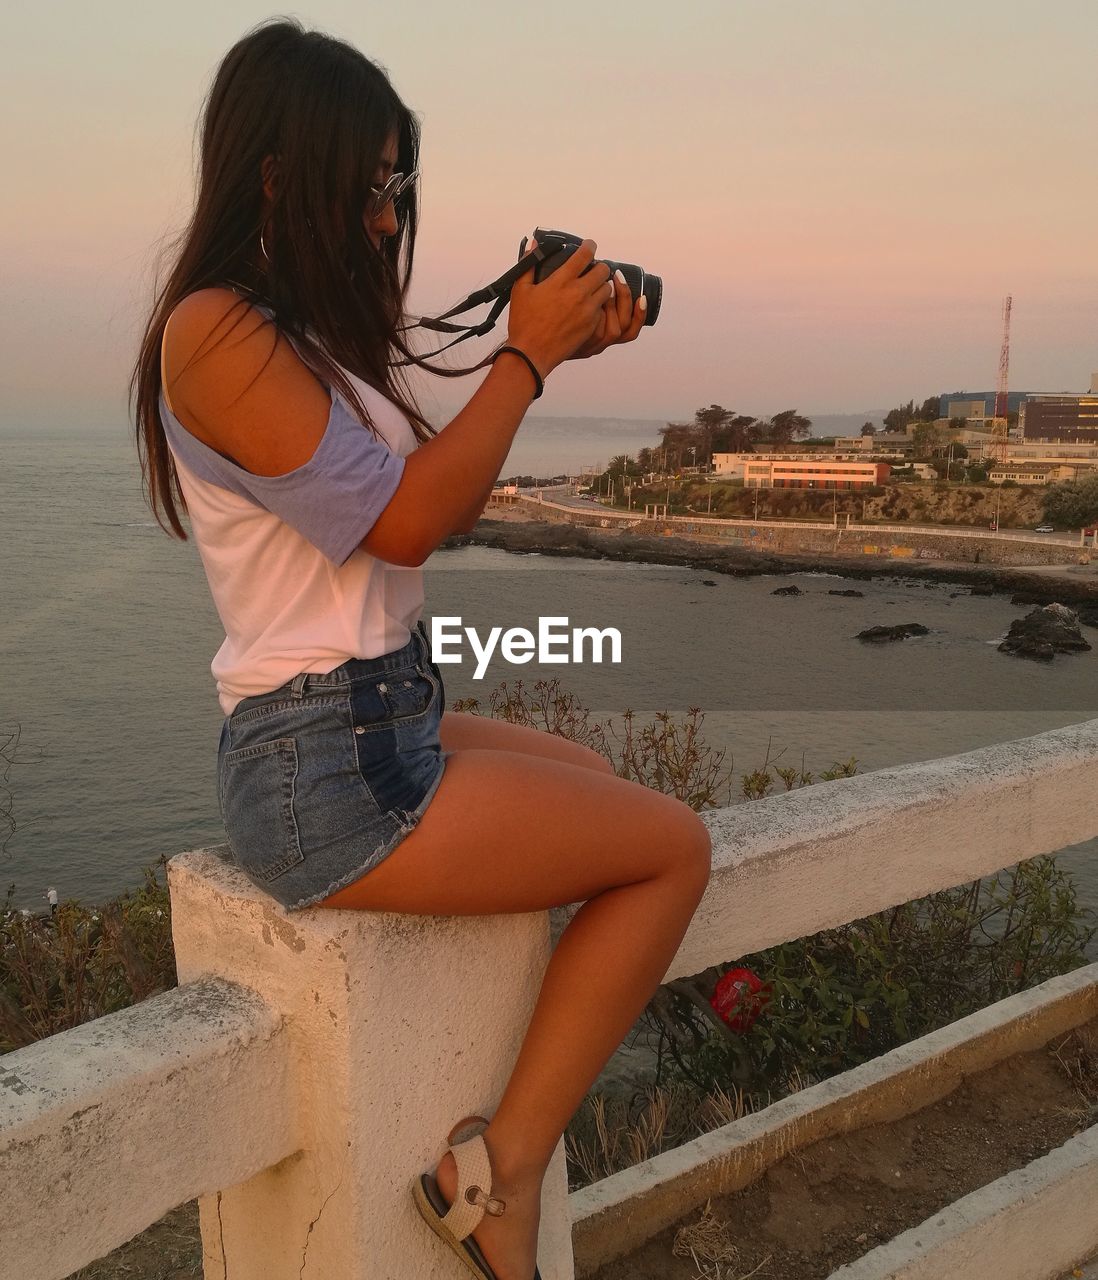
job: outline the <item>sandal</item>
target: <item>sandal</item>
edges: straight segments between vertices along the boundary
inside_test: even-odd
[[[485,1213],[500,1217],[505,1210],[505,1202],[491,1196],[492,1176],[487,1148],[479,1132],[454,1146],[454,1137],[473,1123],[483,1128],[490,1122],[479,1116],[470,1116],[459,1122],[450,1133],[447,1140],[457,1168],[457,1191],[453,1205],[448,1206],[433,1175],[423,1174],[413,1186],[413,1197],[418,1211],[430,1227],[461,1259],[470,1272],[480,1280],[499,1280],[470,1234],[480,1225]],[[536,1268],[533,1280],[542,1280]]]

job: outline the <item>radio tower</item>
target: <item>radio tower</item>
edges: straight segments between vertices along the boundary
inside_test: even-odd
[[[990,455],[995,462],[1001,464],[1006,461],[1008,440],[1008,419],[1009,343],[1012,296],[1008,294],[1003,303],[1003,334],[999,365],[997,389],[995,398]]]

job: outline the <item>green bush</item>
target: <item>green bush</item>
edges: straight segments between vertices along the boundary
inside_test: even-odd
[[[51,916],[26,915],[11,908],[13,889],[9,889],[0,917],[0,1054],[122,1008],[175,985],[176,979],[167,886],[161,875],[167,861],[162,858],[156,866],[144,869],[144,885],[98,908],[67,901]]]
[[[726,964],[661,989],[646,1015],[657,1037],[657,1079],[684,1080],[703,1094],[737,1089],[754,1099],[781,1094],[849,1068],[1017,992],[1082,965],[1095,930],[1077,902],[1071,879],[1052,857],[1038,857],[994,877],[908,903],[848,925],[735,960],[768,984],[769,998],[749,1030],[736,1032],[724,1024],[707,1002]]]

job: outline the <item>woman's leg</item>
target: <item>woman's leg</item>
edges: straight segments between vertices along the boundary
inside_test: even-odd
[[[373,871],[324,902],[326,906],[447,915],[523,912],[583,901],[553,952],[530,1025],[507,1087],[485,1135],[500,1197],[508,1202],[508,1214],[486,1218],[474,1235],[502,1280],[531,1280],[541,1180],[556,1143],[600,1070],[635,1021],[670,964],[708,880],[710,844],[707,828],[693,811],[675,799],[596,769],[511,751],[470,749],[454,751],[435,797],[413,832]],[[439,1166],[440,1189],[451,1198],[455,1184],[450,1156]]]
[[[448,711],[443,713],[440,724],[440,737],[443,748],[449,752],[465,749],[493,749],[514,751],[559,760],[613,774],[613,767],[607,758],[593,749],[549,732],[473,713]]]

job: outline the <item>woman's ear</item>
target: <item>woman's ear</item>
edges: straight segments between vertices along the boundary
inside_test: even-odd
[[[279,175],[276,157],[272,155],[268,155],[262,160],[261,175],[264,193],[268,200],[273,199]]]

